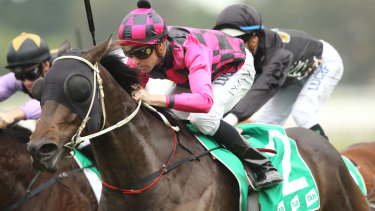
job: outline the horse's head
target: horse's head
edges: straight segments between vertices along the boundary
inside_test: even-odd
[[[33,89],[33,95],[40,100],[42,107],[42,114],[34,132],[31,136],[28,145],[28,150],[33,159],[33,167],[39,170],[53,172],[57,169],[57,164],[61,157],[67,155],[71,150],[63,146],[72,139],[91,108],[91,111],[85,128],[85,132],[91,132],[99,129],[101,118],[101,111],[98,96],[97,81],[94,77],[95,73],[93,65],[97,63],[107,51],[112,40],[110,39],[102,43],[85,52],[75,49],[70,50],[69,42],[65,41],[59,49],[59,56],[51,67],[44,78],[35,83]],[[66,58],[66,56],[75,56],[76,59]],[[84,61],[78,60],[83,57]]]

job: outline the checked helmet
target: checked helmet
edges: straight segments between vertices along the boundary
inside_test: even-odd
[[[168,30],[163,19],[156,11],[152,9],[149,1],[145,0],[140,0],[137,4],[138,8],[130,12],[123,20],[119,28],[119,40],[116,42],[120,45],[134,45],[138,46],[145,45],[151,45],[156,44],[162,40],[166,39],[168,34]]]

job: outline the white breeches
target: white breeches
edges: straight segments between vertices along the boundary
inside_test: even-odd
[[[342,59],[336,50],[328,43],[324,41],[321,41],[323,44],[322,63],[308,79],[305,83],[302,78],[302,80],[296,83],[290,84],[281,88],[270,101],[268,101],[262,109],[262,111],[256,118],[254,122],[280,125],[284,125],[289,115],[292,114],[293,118],[298,126],[306,128],[309,128],[318,123],[318,112],[321,107],[327,100],[330,96],[333,90],[340,80],[344,69]]]

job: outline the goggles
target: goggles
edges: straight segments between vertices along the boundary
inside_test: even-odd
[[[16,79],[19,80],[23,81],[27,79],[28,80],[33,81],[37,79],[42,75],[43,66],[42,64],[38,64],[40,65],[30,70],[25,70],[24,68],[20,67],[14,68],[13,71],[15,74]]]
[[[151,54],[156,45],[144,45],[146,46],[138,47],[134,47],[129,50],[124,50],[124,54],[128,57],[131,58],[135,56],[136,58],[141,59],[147,59]]]

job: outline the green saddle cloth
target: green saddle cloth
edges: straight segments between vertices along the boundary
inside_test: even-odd
[[[365,196],[367,195],[367,191],[366,188],[365,183],[362,176],[357,168],[347,157],[343,156],[342,157],[353,179],[357,184],[361,190],[362,192]]]
[[[262,210],[292,211],[297,210],[317,210],[320,206],[319,193],[314,179],[310,170],[299,154],[297,147],[294,141],[288,138],[283,128],[279,126],[263,124],[242,124],[237,127],[243,130],[242,134],[255,148],[274,149],[278,154],[264,153],[278,170],[285,180],[282,183],[271,188],[264,189],[259,192],[259,200]],[[248,188],[245,170],[242,163],[234,154],[223,148],[214,150],[210,153],[232,172],[238,182],[240,191],[240,211],[246,211],[247,207],[247,200]],[[199,140],[206,149],[211,149],[219,146],[213,139],[204,135],[196,135]],[[192,131],[197,132],[192,125],[187,125]]]
[[[71,154],[74,155],[73,157],[80,168],[86,168],[83,171],[94,193],[98,203],[100,199],[101,195],[102,185],[101,181],[100,174],[97,168],[93,166],[91,165],[93,164],[90,159],[89,159],[81,153],[76,149],[75,148],[74,154],[72,151]],[[93,167],[91,167],[87,168],[85,167],[91,166]]]
[[[74,155],[77,163],[81,168],[84,167],[85,167],[92,166],[91,167],[87,168],[93,172],[100,178],[100,174],[98,170],[94,165],[92,167],[93,163],[85,156],[76,149],[75,150]]]

